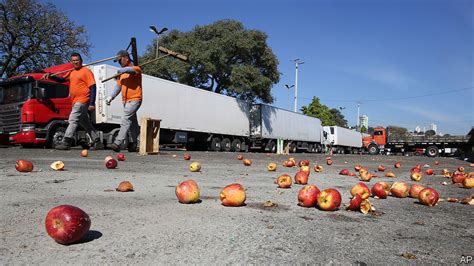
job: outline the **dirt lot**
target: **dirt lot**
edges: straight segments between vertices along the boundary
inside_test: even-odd
[[[88,158],[79,157],[80,150],[60,151],[22,148],[0,148],[1,215],[0,220],[0,264],[61,264],[65,263],[84,264],[186,263],[213,264],[231,263],[280,264],[294,263],[381,264],[451,264],[460,263],[463,256],[474,256],[473,206],[443,202],[434,207],[426,207],[409,198],[370,199],[376,209],[375,213],[366,215],[341,209],[334,212],[326,212],[313,208],[297,207],[297,194],[301,186],[293,185],[291,189],[278,189],[273,182],[282,173],[296,174],[297,168],[283,168],[280,163],[289,156],[249,153],[244,156],[253,160],[252,166],[246,168],[234,153],[191,152],[192,160],[202,163],[201,173],[190,173],[187,168],[190,162],[182,159],[183,151],[164,151],[158,156],[141,156],[129,153],[125,162],[120,162],[117,170],[106,170],[103,160],[111,151],[91,151]],[[419,157],[336,155],[332,166],[324,166],[323,173],[311,173],[309,183],[317,185],[321,189],[332,187],[338,189],[343,197],[343,204],[349,201],[349,190],[358,180],[352,177],[337,175],[341,169],[348,168],[352,171],[356,164],[364,165],[372,171],[381,163],[397,174],[398,178],[378,178],[370,182],[370,186],[379,181],[406,181],[410,184],[409,171],[416,164],[430,164],[438,174],[443,167],[452,170],[461,165],[472,171],[467,162],[452,158],[438,158],[440,164],[435,167],[433,158]],[[92,222],[91,230],[82,243],[66,246],[58,244],[46,234],[43,220],[50,209],[62,204],[71,204],[79,207],[90,215]],[[218,198],[221,187],[237,181],[247,188],[247,206],[235,208],[222,206]],[[201,203],[188,205],[178,203],[174,191],[176,183],[190,178],[196,180],[201,188]],[[441,181],[451,181],[438,175],[424,178],[420,183],[438,190],[442,198],[452,197],[461,198],[469,197],[474,191],[453,185],[442,186]],[[36,167],[32,173],[18,173],[14,167],[16,159],[30,159]],[[112,190],[123,180],[130,180],[135,185],[135,192],[121,193]],[[312,165],[324,162],[326,155],[295,154],[296,160],[309,159]],[[62,159],[66,165],[66,171],[56,172],[49,168],[51,162]],[[278,165],[277,172],[268,172],[265,165],[275,161]],[[278,208],[264,208],[262,203],[268,200],[278,203]],[[392,165],[400,160],[402,167],[396,170]]]

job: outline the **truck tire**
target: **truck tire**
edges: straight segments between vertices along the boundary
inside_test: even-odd
[[[231,142],[229,138],[223,138],[221,142],[221,149],[224,151],[229,152],[231,149]]]
[[[433,145],[427,147],[425,152],[428,157],[437,157],[439,155],[439,151],[438,147],[437,147]]]
[[[57,145],[61,144],[65,134],[66,128],[67,127],[60,126],[56,126],[58,127],[54,127],[49,133],[49,137],[47,143],[47,147],[50,148],[55,149]]]
[[[209,150],[212,151],[220,151],[221,149],[221,141],[219,137],[213,137],[210,143]]]
[[[238,139],[234,139],[231,144],[231,150],[235,152],[240,152],[241,150],[241,141]]]
[[[297,151],[297,147],[296,143],[291,143],[290,146],[290,153],[296,153]]]
[[[368,147],[368,153],[371,155],[375,155],[379,153],[379,149],[376,144],[370,144]]]
[[[276,153],[277,147],[275,146],[277,146],[275,142],[275,141],[271,140],[268,144],[267,147],[269,152],[272,153]]]

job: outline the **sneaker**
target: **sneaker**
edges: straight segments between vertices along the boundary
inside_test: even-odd
[[[120,149],[119,145],[118,145],[114,143],[110,143],[112,144],[108,144],[107,147],[107,148],[111,149],[116,152],[120,152],[121,149]]]
[[[103,150],[104,148],[104,147],[103,143],[99,140],[98,140],[94,142],[93,145],[93,149],[96,150]]]

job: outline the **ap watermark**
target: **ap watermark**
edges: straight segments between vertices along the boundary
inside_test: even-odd
[[[460,261],[460,263],[465,264],[470,264],[473,260],[473,256],[467,255],[462,255]]]

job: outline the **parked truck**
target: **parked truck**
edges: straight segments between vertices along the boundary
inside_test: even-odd
[[[146,117],[161,119],[160,144],[184,144],[188,149],[195,149],[217,151],[246,151],[250,149],[276,152],[277,138],[289,141],[292,152],[301,151],[312,152],[321,151],[321,123],[319,119],[264,104],[251,104],[234,98],[147,75],[142,75],[144,99],[138,114],[139,118]],[[54,147],[61,142],[64,135],[71,106],[67,84],[59,84],[52,81],[41,80],[43,73],[31,73],[0,82],[0,134],[12,144],[43,146]],[[118,132],[123,108],[119,98],[109,106],[105,104],[105,99],[115,84],[114,80],[103,83],[101,81],[117,73],[117,68],[109,65],[97,65],[89,67],[94,74],[97,83],[96,108],[91,117],[105,144],[113,142]],[[74,144],[86,146],[90,141],[90,137],[80,129],[74,138]],[[48,72],[60,71],[71,67],[67,65],[44,70]]]
[[[323,126],[323,143],[332,149],[333,153],[340,153],[338,154],[350,153],[354,154],[360,152],[362,149],[362,140],[363,136],[362,133],[357,131],[338,126]]]
[[[415,136],[417,135],[411,136],[406,135],[402,136],[395,134],[390,134],[390,128],[376,127],[372,136],[365,137],[363,140],[363,145],[367,150],[369,154],[390,153],[398,153],[418,155],[424,154],[429,157],[435,157],[439,155],[454,155],[469,150],[469,142],[470,136]]]

